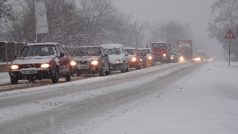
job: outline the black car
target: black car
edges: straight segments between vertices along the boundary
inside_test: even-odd
[[[100,76],[104,75],[108,75],[110,73],[109,66],[109,58],[107,52],[103,47],[97,46],[83,46],[85,47],[80,47],[75,50],[74,57],[74,61],[77,63],[76,70],[77,75],[86,74],[99,74]]]
[[[9,72],[11,83],[12,84],[17,84],[19,79],[20,80],[28,80],[32,82],[36,80],[47,79],[51,79],[53,83],[57,83],[59,81],[59,77],[65,77],[66,81],[70,81],[71,79],[71,72],[70,57],[69,55],[63,46],[57,43],[37,43],[35,44],[29,44],[24,47],[16,58],[11,64],[10,69],[9,67]]]

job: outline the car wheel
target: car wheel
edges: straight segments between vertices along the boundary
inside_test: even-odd
[[[104,74],[103,67],[99,72],[99,76],[104,76],[105,72]]]
[[[53,83],[58,83],[59,81],[59,73],[55,68],[52,72],[52,78],[51,78]]]
[[[14,77],[11,77],[10,80],[11,80],[11,84],[18,84],[18,78]]]
[[[121,73],[124,73],[125,72],[125,68],[124,67],[121,69]]]
[[[69,71],[68,73],[65,77],[66,82],[67,81],[71,81],[71,75]]]

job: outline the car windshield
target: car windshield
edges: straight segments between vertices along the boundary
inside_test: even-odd
[[[25,57],[40,56],[47,56],[56,55],[56,53],[55,46],[51,45],[31,45],[24,47],[21,52],[18,56],[19,57]]]
[[[109,56],[110,55],[120,55],[121,53],[120,48],[110,48],[112,49],[108,49]]]
[[[100,48],[96,47],[83,47],[76,49],[75,54],[75,56],[100,56],[101,55]]]
[[[132,55],[136,54],[136,50],[134,49],[126,49],[127,53],[131,55]]]
[[[142,52],[146,54],[150,54],[151,53],[150,49],[142,49]]]

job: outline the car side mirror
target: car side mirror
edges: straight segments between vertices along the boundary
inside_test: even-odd
[[[60,53],[60,57],[64,57],[66,55],[64,53]]]

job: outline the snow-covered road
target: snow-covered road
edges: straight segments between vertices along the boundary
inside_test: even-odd
[[[98,123],[86,131],[84,131],[84,134],[154,134],[238,134],[238,84],[238,63],[232,63],[232,67],[228,68],[227,63],[212,63],[206,65],[195,72],[168,87],[161,93],[160,91],[144,98],[138,106],[133,108],[122,114],[115,115],[103,122]],[[75,134],[80,134],[79,131],[82,126],[78,126],[70,130],[66,133]]]
[[[33,134],[58,133],[85,133],[94,128],[94,125],[101,124],[103,120],[110,120],[116,115],[119,113],[123,113],[142,103],[130,103],[134,100],[137,100],[151,94],[159,92],[164,93],[164,88],[181,78],[190,74],[200,66],[187,63],[189,64],[172,64],[157,66],[132,72],[104,77],[99,77],[77,81],[54,85],[51,85],[23,90],[0,93],[0,133],[9,134],[15,133],[20,134],[28,134],[35,133]]]

